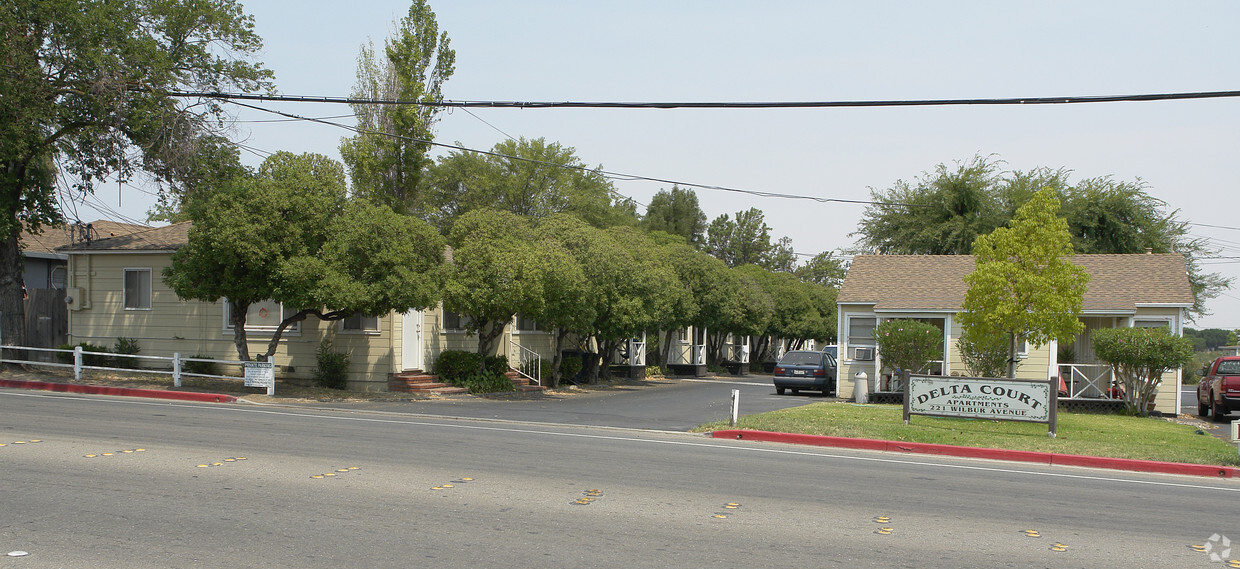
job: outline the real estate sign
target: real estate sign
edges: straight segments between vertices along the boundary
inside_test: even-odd
[[[1047,423],[1050,435],[1055,436],[1056,425],[1057,387],[1050,381],[911,375],[905,383],[904,422],[908,423],[911,415],[922,415]]]

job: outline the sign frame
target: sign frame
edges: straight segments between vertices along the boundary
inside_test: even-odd
[[[243,361],[242,365],[244,373],[244,387],[250,387],[267,388],[267,395],[273,395],[275,386],[274,366],[274,362],[248,361]]]
[[[904,380],[903,424],[909,424],[911,415],[1047,423],[1049,437],[1056,438],[1057,429],[1058,385],[1054,379],[1036,380],[981,378],[953,376],[910,375]]]

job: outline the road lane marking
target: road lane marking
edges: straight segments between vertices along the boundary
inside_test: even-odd
[[[119,399],[97,399],[88,397],[0,391],[0,396],[27,397],[66,399],[94,403],[185,407],[190,409],[223,412],[264,414],[309,419],[362,422],[498,432],[556,437],[564,437],[718,449],[735,452],[775,454],[888,464],[899,464],[935,468],[1082,480],[1240,493],[1240,486],[1230,487],[1151,480],[1142,480],[1105,476],[1052,472],[960,464],[939,463],[874,456],[854,456],[783,448],[761,447],[721,440],[716,442],[675,441],[625,436],[554,432],[500,426],[455,424],[452,420],[482,422],[486,419],[436,417],[439,421],[340,416],[285,411],[263,408],[193,405],[181,403],[138,401]],[[546,424],[556,428],[581,428],[638,431],[613,427],[597,427],[578,425]],[[645,431],[656,433],[697,436],[688,433],[669,431]],[[350,410],[339,410],[346,413]]]

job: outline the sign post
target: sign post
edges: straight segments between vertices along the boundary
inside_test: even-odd
[[[267,395],[274,395],[275,384],[274,369],[274,364],[270,362],[243,361],[244,379],[244,383],[245,387],[263,387],[267,388]]]
[[[1055,438],[1057,428],[1057,386],[1050,380],[1023,380],[910,375],[904,390],[904,422],[908,425],[911,415],[970,418],[1047,423],[1049,436]]]

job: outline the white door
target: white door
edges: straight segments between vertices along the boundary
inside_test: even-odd
[[[422,332],[424,315],[422,311],[410,311],[402,314],[402,370],[423,369],[423,351]]]

